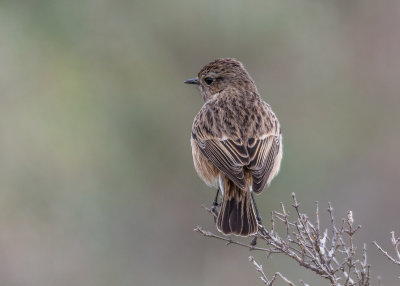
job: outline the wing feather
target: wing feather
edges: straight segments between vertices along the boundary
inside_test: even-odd
[[[268,105],[264,101],[261,105],[263,114],[268,115],[260,127],[250,128],[246,131],[249,137],[242,138],[239,134],[228,128],[221,132],[219,128],[213,129],[211,122],[216,122],[226,115],[212,118],[216,114],[210,111],[210,107],[206,104],[195,118],[192,130],[192,137],[198,146],[202,154],[209,160],[222,172],[241,189],[246,189],[245,172],[249,172],[253,179],[252,186],[255,193],[261,192],[270,178],[272,170],[274,169],[275,159],[278,154],[281,147],[280,138],[280,130],[279,123]]]
[[[196,141],[200,149],[204,156],[208,159],[220,170],[240,188],[244,189],[246,186],[244,175],[243,168],[248,162],[248,156],[247,151],[239,145],[235,144],[232,140],[226,139],[228,140],[208,139],[204,141],[200,139],[198,137]],[[246,151],[244,155],[243,151]]]
[[[250,157],[250,162],[247,168],[251,170],[253,181],[253,190],[255,193],[259,193],[262,191],[270,176],[275,163],[275,158],[279,152],[280,144],[279,140],[276,136],[272,135],[262,139],[254,140],[252,146],[248,145],[248,150]]]

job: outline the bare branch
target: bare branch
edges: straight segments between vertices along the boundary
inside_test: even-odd
[[[273,275],[271,279],[268,279],[268,278],[264,272],[263,269],[262,265],[258,264],[255,260],[254,257],[250,256],[249,259],[250,262],[252,262],[258,272],[262,275],[260,278],[267,286],[273,286],[274,282],[276,281],[277,277],[279,277],[290,286],[294,286],[296,285],[279,272],[277,272]],[[304,283],[303,281],[303,285],[306,285]]]
[[[269,230],[263,225],[259,225],[259,231],[253,237],[267,246],[263,248],[240,242],[228,237],[216,235],[199,227],[194,230],[208,237],[215,238],[224,241],[228,244],[235,244],[253,250],[265,251],[268,259],[273,254],[283,254],[297,262],[303,267],[330,281],[331,286],[348,286],[352,285],[365,286],[370,286],[370,267],[367,261],[366,244],[359,252],[354,244],[353,237],[362,226],[354,226],[354,219],[352,211],[348,211],[346,218],[341,220],[339,228],[336,224],[331,204],[329,202],[327,211],[330,218],[330,224],[326,228],[321,226],[320,220],[319,203],[315,202],[315,216],[313,224],[307,215],[301,212],[300,205],[294,193],[292,193],[292,205],[295,215],[291,218],[283,203],[281,203],[281,211],[271,211],[271,229]],[[278,277],[289,285],[295,285],[278,271],[269,279],[259,264],[250,256],[250,260],[261,275],[261,280],[267,285],[272,286]],[[284,225],[284,232],[282,236],[276,229],[277,224]],[[394,244],[398,254],[399,239],[391,238]],[[205,209],[215,216],[219,213],[216,209]],[[308,285],[301,280],[300,285]]]
[[[386,251],[375,241],[373,241],[373,243],[389,260],[395,264],[400,265],[400,255],[399,251],[400,237],[395,238],[395,233],[393,230],[391,233],[391,242],[394,249],[395,255],[396,253],[397,258],[395,258],[392,256]]]
[[[211,232],[203,230],[202,227],[198,226],[193,230],[196,232],[198,232],[202,234],[207,237],[210,237],[225,241],[227,242],[226,245],[233,244],[249,248],[249,250],[256,250],[268,252],[269,250],[265,248],[256,247],[251,245],[246,244],[236,241],[235,241],[231,238],[219,236],[214,234]]]

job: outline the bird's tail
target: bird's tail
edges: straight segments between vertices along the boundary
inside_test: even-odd
[[[221,209],[217,221],[217,226],[218,230],[225,234],[232,234],[243,236],[248,236],[257,232],[258,226],[253,204],[250,191],[248,190],[242,190],[229,180],[226,181],[224,185],[223,199]]]

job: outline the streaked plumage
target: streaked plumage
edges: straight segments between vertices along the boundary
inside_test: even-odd
[[[262,100],[252,79],[240,62],[230,58],[216,60],[202,68],[197,78],[187,83],[198,83],[205,103],[194,119],[192,130],[191,142],[194,164],[197,172],[207,185],[220,189],[223,194],[222,206],[217,221],[217,226],[220,231],[226,234],[233,233],[237,235],[247,236],[257,232],[257,222],[251,197],[250,192],[260,193],[266,185],[270,183],[279,170],[282,154],[282,140],[280,126],[277,118],[267,103]]]

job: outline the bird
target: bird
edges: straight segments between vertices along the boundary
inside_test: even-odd
[[[204,102],[202,107],[194,119],[190,139],[195,170],[203,181],[210,187],[217,189],[213,206],[218,206],[217,199],[221,190],[222,200],[216,222],[217,230],[226,235],[232,234],[245,237],[256,234],[261,223],[261,217],[257,208],[253,194],[258,194],[262,192],[265,186],[269,184],[279,171],[283,152],[281,127],[277,117],[269,105],[261,98],[254,81],[241,62],[233,58],[219,58],[204,66],[196,77],[188,79],[184,83],[198,86]]]

